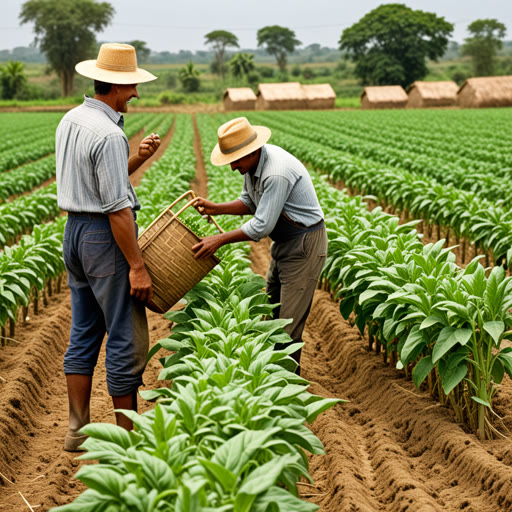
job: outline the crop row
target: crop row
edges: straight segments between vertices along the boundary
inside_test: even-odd
[[[36,162],[29,163],[12,170],[9,172],[0,174],[0,201],[7,201],[11,196],[15,196],[31,190],[47,180],[55,176],[56,170],[55,155],[51,155],[40,159]]]
[[[251,272],[244,250],[226,246],[222,252],[222,262],[187,295],[187,306],[184,311],[170,312],[165,316],[178,324],[168,339],[160,341],[151,351],[152,356],[162,347],[175,353],[161,359],[164,367],[159,378],[173,380],[172,387],[141,393],[147,399],[160,398],[154,410],[142,415],[129,413],[137,429],[129,434],[113,425],[89,425],[82,430],[90,436],[83,446],[89,451],[82,459],[100,459],[100,467],[84,466],[76,476],[90,488],[72,504],[57,508],[54,512],[68,512],[109,505],[112,510],[194,510],[198,512],[239,511],[312,511],[318,508],[297,498],[300,476],[308,478],[308,464],[304,449],[314,453],[323,453],[322,443],[303,425],[338,401],[319,398],[306,392],[308,382],[292,373],[296,364],[289,356],[289,351],[275,351],[272,345],[289,339],[282,329],[286,321],[264,319],[271,315],[273,307],[262,289],[265,280]],[[211,189],[213,200],[222,201],[228,188],[232,192],[234,180],[213,178]],[[226,229],[233,228],[239,219],[224,218]],[[212,127],[202,126],[210,136]]]
[[[345,185],[362,193],[376,196],[379,202],[392,205],[395,211],[412,217],[421,218],[427,226],[437,225],[449,229],[457,241],[462,243],[465,251],[467,238],[475,244],[475,253],[479,248],[492,253],[495,263],[507,262],[512,256],[512,212],[471,192],[461,190],[449,185],[443,185],[431,178],[417,176],[407,171],[396,169],[384,169],[376,164],[352,154],[343,152],[313,141],[309,137],[311,132],[296,133],[296,129],[286,122],[285,117],[251,114],[250,117],[255,124],[261,122],[274,129],[272,140],[286,149],[303,161],[326,173],[335,181],[343,181]]]
[[[13,244],[20,235],[32,231],[32,227],[38,224],[49,221],[58,216],[60,211],[57,205],[56,187],[56,183],[52,183],[51,185],[37,190],[31,194],[22,196],[11,202],[4,203],[0,204],[0,247]]]
[[[0,205],[0,247],[27,231],[32,232],[22,236],[17,245],[11,247],[5,246],[0,254],[0,326],[4,340],[6,323],[10,318],[10,334],[13,335],[20,308],[24,308],[23,319],[25,317],[29,302],[34,302],[34,307],[37,312],[39,294],[43,291],[43,299],[46,300],[46,294],[52,294],[52,280],[64,270],[62,255],[62,239],[66,218],[62,217],[43,225],[38,224],[56,217],[59,213],[56,198],[56,183],[17,199]],[[179,151],[174,153],[173,163],[180,168]],[[165,152],[162,158],[168,158]],[[159,178],[154,178],[155,184]],[[172,143],[168,148],[173,149]],[[140,131],[142,126],[135,131]]]
[[[369,165],[380,168],[387,166],[392,169],[408,172],[417,179],[434,180],[438,183],[474,193],[479,197],[493,202],[498,200],[510,208],[512,200],[506,191],[512,187],[511,168],[507,173],[503,163],[476,165],[473,160],[469,160],[471,167],[460,166],[460,159],[453,163],[445,154],[442,158],[423,154],[412,144],[407,150],[401,149],[387,140],[381,129],[378,133],[381,140],[375,143],[375,135],[369,128],[358,136],[353,136],[348,128],[338,116],[317,116],[317,113],[310,113],[306,116],[293,113],[285,119],[280,113],[273,115],[279,123],[286,123],[288,133],[300,136],[307,132],[309,139],[328,147],[364,160]],[[506,176],[498,176],[498,170],[503,171]]]
[[[512,376],[512,348],[502,341],[512,339],[512,277],[506,277],[503,267],[494,267],[489,274],[479,262],[480,256],[473,259],[465,269],[457,267],[453,252],[443,247],[445,241],[424,245],[414,227],[419,221],[401,225],[398,218],[383,212],[379,206],[369,213],[360,196],[351,197],[327,184],[325,179],[311,173],[321,204],[325,212],[329,238],[328,257],[323,272],[323,276],[336,298],[340,299],[340,311],[346,319],[354,315],[354,320],[361,333],[368,331],[371,344],[375,341],[383,347],[384,353],[399,367],[411,373],[417,387],[427,380],[430,392],[443,402],[449,402],[460,422],[464,422],[483,439],[499,435],[493,424],[492,400],[505,374]],[[272,137],[279,143],[282,135],[276,131]],[[227,116],[217,116],[219,125]]]

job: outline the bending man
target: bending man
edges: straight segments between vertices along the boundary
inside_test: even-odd
[[[302,334],[310,309],[314,293],[327,251],[327,239],[323,213],[318,201],[310,176],[300,161],[280,147],[266,143],[272,134],[268,128],[261,126],[252,126],[245,117],[228,121],[218,129],[218,143],[211,153],[211,162],[218,166],[230,164],[232,171],[238,171],[244,178],[243,190],[240,197],[232,202],[217,204],[199,197],[195,208],[207,215],[240,215],[253,214],[252,218],[238,229],[225,233],[202,238],[200,243],[191,248],[196,252],[195,257],[204,259],[212,255],[223,245],[243,241],[258,241],[268,236],[272,239],[271,260],[267,276],[267,289],[271,302],[282,304],[274,311],[275,318],[294,319],[285,329],[292,339],[292,343],[302,341]],[[300,364],[300,350],[292,356]]]

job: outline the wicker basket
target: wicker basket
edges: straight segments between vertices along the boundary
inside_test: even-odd
[[[175,304],[207,274],[207,273],[221,261],[214,255],[204,260],[196,259],[191,247],[200,241],[196,234],[181,222],[177,217],[186,209],[194,204],[196,196],[193,191],[188,191],[180,197],[158,216],[138,238],[139,245],[146,268],[152,280],[153,286],[153,302],[162,312],[166,312]],[[174,215],[171,208],[188,195],[193,198]],[[222,231],[213,218],[211,219],[222,233]]]

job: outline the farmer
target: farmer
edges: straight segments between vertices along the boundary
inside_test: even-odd
[[[159,136],[153,134],[143,139],[136,155],[129,158],[129,143],[123,131],[124,116],[131,98],[138,98],[137,84],[155,79],[154,75],[137,67],[135,48],[124,44],[103,44],[96,59],[76,64],[77,73],[94,80],[95,97],[85,96],[84,103],[67,113],[59,124],[56,134],[57,186],[58,206],[68,212],[63,249],[71,296],[72,319],[69,345],[64,360],[69,402],[69,427],[64,444],[64,451],[78,451],[86,436],[78,434],[79,429],[90,422],[90,398],[93,373],[104,336],[108,331],[106,346],[107,387],[115,409],[137,409],[137,389],[141,384],[147,356],[149,337],[144,303],[152,298],[152,282],[145,268],[137,243],[136,211],[141,208],[128,177],[156,151],[160,144]],[[127,429],[133,428],[131,420],[121,413],[116,413],[116,424]]]
[[[212,255],[223,245],[243,241],[258,241],[268,236],[274,241],[271,247],[271,260],[267,276],[267,292],[272,303],[280,303],[274,314],[275,318],[294,319],[285,329],[295,343],[302,341],[302,334],[311,305],[314,292],[327,253],[327,236],[322,212],[309,174],[299,160],[278,146],[266,144],[271,134],[270,129],[262,126],[252,126],[245,117],[240,117],[227,122],[218,129],[218,143],[211,153],[211,162],[217,166],[230,165],[233,171],[239,171],[244,178],[242,193],[235,201],[218,204],[199,197],[195,205],[199,212],[208,215],[254,215],[241,228],[225,233],[202,238],[200,242],[192,247],[196,258],[205,259]],[[300,366],[300,350],[292,355]]]

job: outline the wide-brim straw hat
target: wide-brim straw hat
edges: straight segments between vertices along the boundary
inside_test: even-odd
[[[97,59],[84,61],[76,64],[75,68],[78,73],[86,77],[108,83],[117,84],[136,84],[150,81],[158,78],[147,71],[137,67],[137,61],[135,48],[129,44],[111,43],[101,45]]]
[[[218,142],[212,151],[211,156],[211,161],[213,165],[219,166],[226,165],[248,155],[261,147],[267,142],[271,135],[271,130],[263,126],[252,126],[245,117],[239,117],[228,122],[219,127],[218,132]]]

